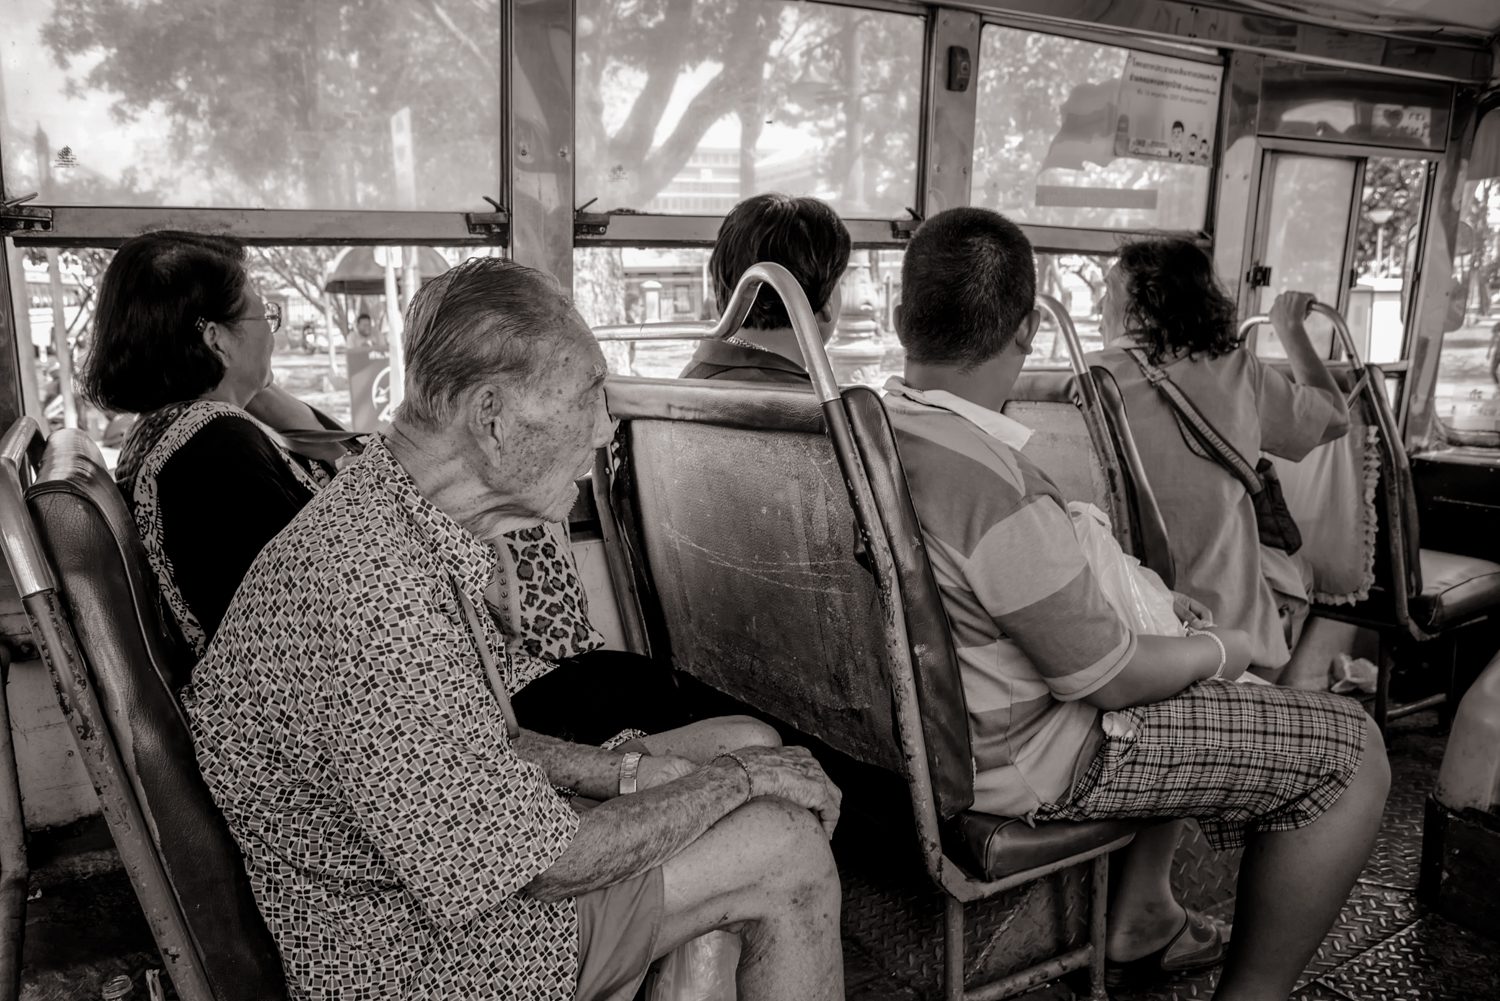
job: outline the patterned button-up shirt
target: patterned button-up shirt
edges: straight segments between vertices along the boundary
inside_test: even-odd
[[[537,766],[520,758],[512,747],[455,588],[479,609],[495,567],[493,551],[419,494],[413,481],[378,439],[265,548],[238,591],[184,698],[202,771],[242,850],[259,907],[278,945],[294,997],[322,999],[443,998],[568,999],[576,979],[577,926],[574,902],[542,903],[519,892],[565,850],[577,830],[578,817]],[[503,638],[486,615],[481,626],[511,689],[517,684]]]

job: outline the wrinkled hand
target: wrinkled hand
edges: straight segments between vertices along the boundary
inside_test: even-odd
[[[831,838],[839,819],[842,794],[809,751],[801,747],[758,747],[739,748],[735,753],[744,763],[751,779],[751,798],[771,796],[783,799],[809,810],[817,817],[827,836]],[[738,765],[726,759],[720,763],[738,771]]]
[[[1188,595],[1172,591],[1174,613],[1178,620],[1190,628],[1205,629],[1213,625],[1213,617],[1211,612],[1205,605]]]
[[[669,756],[645,755],[641,759],[637,773],[637,791],[644,791],[674,781],[687,775],[696,769],[696,765],[689,759]]]
[[[1278,332],[1301,328],[1310,308],[1317,300],[1313,294],[1299,291],[1287,290],[1278,295],[1274,302],[1270,312],[1271,323]]]

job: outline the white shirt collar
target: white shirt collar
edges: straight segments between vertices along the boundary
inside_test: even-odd
[[[891,376],[883,387],[887,393],[898,395],[921,405],[948,411],[970,422],[991,437],[1017,451],[1022,450],[1033,433],[1032,429],[1001,413],[978,405],[957,395],[941,390],[917,390],[907,385],[900,376]]]

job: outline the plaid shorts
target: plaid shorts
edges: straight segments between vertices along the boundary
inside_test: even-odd
[[[1249,831],[1286,831],[1309,825],[1328,810],[1348,787],[1361,761],[1367,733],[1366,717],[1358,702],[1343,696],[1268,686],[1209,681],[1194,685],[1168,700],[1103,714],[1104,740],[1088,767],[1063,800],[1038,808],[1035,819],[1076,821],[1117,818],[1195,818],[1212,846],[1221,849],[1242,845]]]

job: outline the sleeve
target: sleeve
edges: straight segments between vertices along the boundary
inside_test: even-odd
[[[318,728],[345,797],[386,860],[434,923],[453,928],[499,906],[553,864],[572,841],[580,822],[576,813],[551,787],[542,769],[518,756],[506,735],[503,714],[477,670],[472,642],[435,607],[423,612],[377,599],[366,601],[343,668],[331,673],[343,680],[339,687],[328,686],[315,700]]]
[[[978,600],[1002,631],[1024,651],[1055,698],[1064,701],[1081,699],[1100,689],[1120,673],[1135,653],[1136,639],[1104,597],[1077,541],[1069,515],[1051,496],[1029,494],[1015,510],[993,524],[983,535],[966,563],[965,579]]]
[[[1327,429],[1345,413],[1343,400],[1326,390],[1297,384],[1275,369],[1250,356],[1254,371],[1252,377],[1257,388],[1256,405],[1260,421],[1262,450],[1292,461],[1299,461],[1324,440]]]
[[[293,518],[313,495],[294,475],[275,446],[253,422],[239,417],[219,417],[209,422],[174,454],[156,478],[164,532],[163,544],[177,585],[208,637],[214,634],[235,592],[257,555]]]

